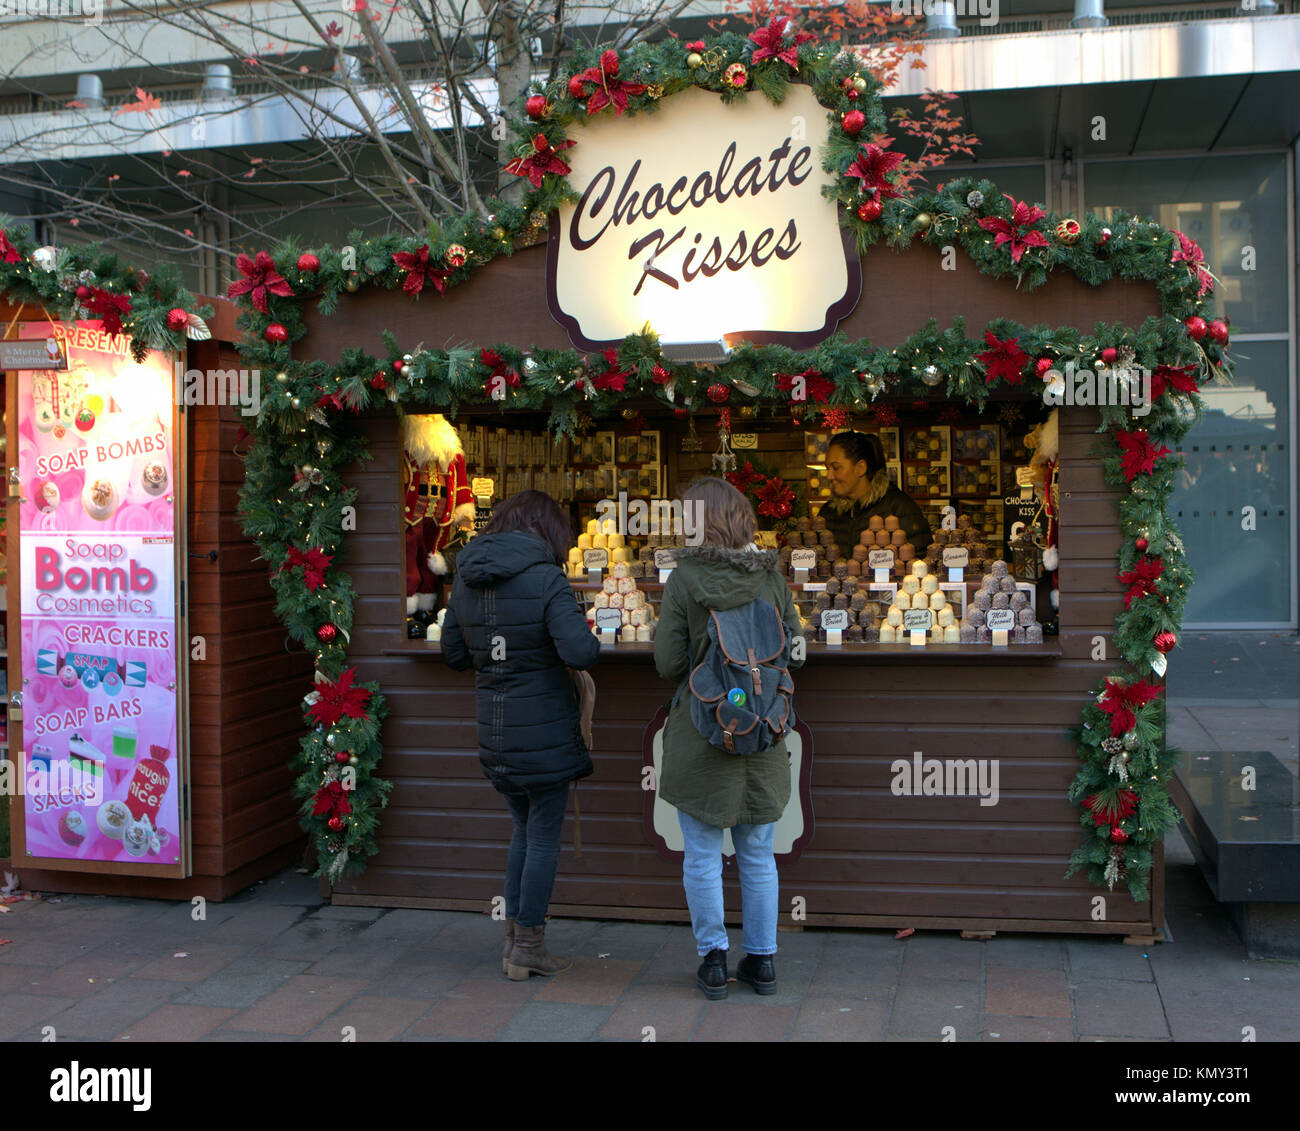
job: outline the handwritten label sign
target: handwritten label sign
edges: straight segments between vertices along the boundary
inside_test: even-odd
[[[903,612],[903,629],[909,632],[928,631],[934,624],[934,612],[929,609],[909,609]]]
[[[492,498],[495,486],[493,477],[474,477],[471,481],[471,492],[474,496],[482,498]]]
[[[604,548],[590,548],[583,551],[583,564],[588,570],[606,568],[608,564],[608,550]]]
[[[618,633],[622,626],[622,610],[610,608],[597,608],[595,622],[599,633]]]
[[[992,609],[987,612],[986,619],[986,625],[990,631],[1002,631],[1014,629],[1016,622],[1016,611],[1009,609]]]
[[[833,631],[842,631],[848,628],[848,614],[847,610],[828,609],[823,611],[821,615],[821,627],[828,632]]]
[[[964,546],[948,546],[943,548],[942,555],[942,565],[947,568],[963,568],[969,564],[969,549]]]
[[[668,571],[677,567],[677,557],[676,550],[671,548],[659,548],[654,551],[654,563],[657,570],[664,571]]]
[[[816,551],[809,549],[793,549],[791,555],[791,566],[795,569],[813,570],[816,566]]]
[[[874,570],[885,569],[893,570],[896,562],[894,550],[889,548],[881,548],[868,551],[868,567]]]

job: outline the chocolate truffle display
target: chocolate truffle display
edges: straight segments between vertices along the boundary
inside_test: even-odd
[[[1043,632],[1027,591],[1016,587],[1014,580],[1007,575],[1005,561],[995,561],[983,579],[979,589],[967,606],[966,617],[961,623],[961,640],[968,641],[973,637],[976,643],[992,643],[987,617],[991,610],[1010,610],[1015,618],[1014,624],[1008,632],[1008,641],[1012,644],[1043,644]]]

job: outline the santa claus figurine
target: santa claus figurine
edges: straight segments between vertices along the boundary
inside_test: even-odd
[[[408,619],[408,631],[424,635],[424,629],[432,619],[439,587],[448,570],[447,553],[464,529],[471,527],[475,511],[460,440],[454,427],[441,414],[407,415],[402,422],[404,516],[406,544],[406,587]]]

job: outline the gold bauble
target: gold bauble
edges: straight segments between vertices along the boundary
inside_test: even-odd
[[[704,61],[702,56],[696,52],[690,52],[686,58],[686,62],[689,68],[693,69],[697,69],[702,66]]]
[[[867,88],[867,82],[862,76],[858,75],[853,78],[853,88],[860,94],[865,92]]]
[[[356,293],[359,289],[359,281],[355,276],[351,276],[344,282],[344,289],[350,293]]]
[[[932,225],[932,218],[928,212],[921,212],[916,215],[915,221],[918,227],[922,230],[926,230]]]

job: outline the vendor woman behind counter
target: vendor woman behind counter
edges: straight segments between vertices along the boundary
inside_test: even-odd
[[[872,516],[896,516],[919,557],[924,557],[932,538],[929,523],[918,504],[889,480],[883,450],[877,436],[858,432],[841,432],[831,437],[827,453],[827,466],[833,498],[821,506],[820,513],[838,546],[840,557],[848,557]]]

